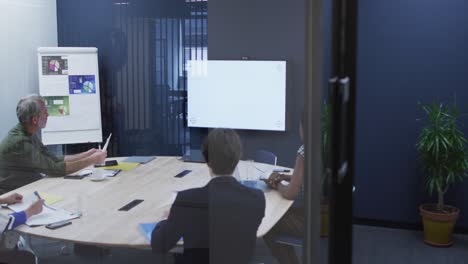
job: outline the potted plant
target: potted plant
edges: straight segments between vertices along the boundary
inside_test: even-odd
[[[329,109],[328,105],[325,101],[322,108],[321,123],[321,156],[322,160],[321,185],[321,208],[320,229],[320,233],[321,237],[327,237],[329,232],[329,215],[328,192],[329,158],[330,151],[329,140],[329,128],[330,126]]]
[[[429,105],[419,104],[426,115],[424,126],[421,131],[416,145],[425,174],[426,182],[426,188],[429,194],[437,193],[438,197],[438,204],[426,204],[420,205],[419,210],[423,219],[424,233],[424,241],[428,244],[434,246],[450,246],[453,242],[451,238],[454,226],[459,214],[459,208],[444,204],[444,197],[450,186],[461,180],[468,175],[467,140],[458,125],[458,110],[456,105],[452,107],[442,103],[434,103]]]

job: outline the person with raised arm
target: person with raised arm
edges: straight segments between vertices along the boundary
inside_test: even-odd
[[[73,155],[67,155],[62,157],[58,157],[46,148],[42,143],[39,137],[40,131],[47,125],[48,113],[44,100],[39,95],[31,94],[19,100],[17,105],[16,112],[19,123],[13,128],[9,132],[0,144],[0,194],[8,192],[42,178],[47,175],[53,177],[63,176],[80,170],[91,165],[103,163],[107,155],[107,152],[95,149],[91,149],[85,152]]]

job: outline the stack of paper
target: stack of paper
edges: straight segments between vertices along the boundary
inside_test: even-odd
[[[79,217],[79,216],[68,211],[62,209],[58,209],[50,207],[43,207],[43,211],[39,214],[31,217],[25,223],[29,226],[45,225],[58,222],[61,221],[73,219]]]
[[[28,219],[26,223],[28,226],[44,225],[61,221],[73,219],[79,217],[79,215],[73,213],[62,209],[52,207],[48,204],[46,200],[41,213],[33,216]],[[24,211],[32,204],[37,201],[37,197],[33,195],[28,196],[23,198],[23,202],[14,204],[7,206],[12,210],[16,212]],[[45,195],[43,198],[53,202],[56,202],[62,199],[61,197],[49,195]],[[56,199],[59,198],[59,200]]]
[[[30,205],[36,201],[37,201],[37,197],[34,195],[28,195],[30,196],[23,197],[23,199],[21,203],[17,203],[8,205],[9,208],[14,211],[17,212],[26,210]],[[59,196],[51,195],[46,193],[40,192],[40,196],[44,199],[44,203],[48,205],[50,205],[62,200],[63,200],[63,198]]]

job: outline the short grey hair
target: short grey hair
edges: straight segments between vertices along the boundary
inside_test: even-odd
[[[17,117],[20,123],[23,124],[28,124],[31,120],[32,117],[37,117],[40,115],[41,111],[41,102],[44,103],[43,98],[36,94],[30,94],[20,99],[17,105],[16,110]]]

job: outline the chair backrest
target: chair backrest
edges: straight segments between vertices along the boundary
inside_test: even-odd
[[[257,150],[255,154],[255,159],[254,157],[255,162],[265,163],[267,164],[276,165],[277,163],[277,156],[271,152],[264,150]]]

